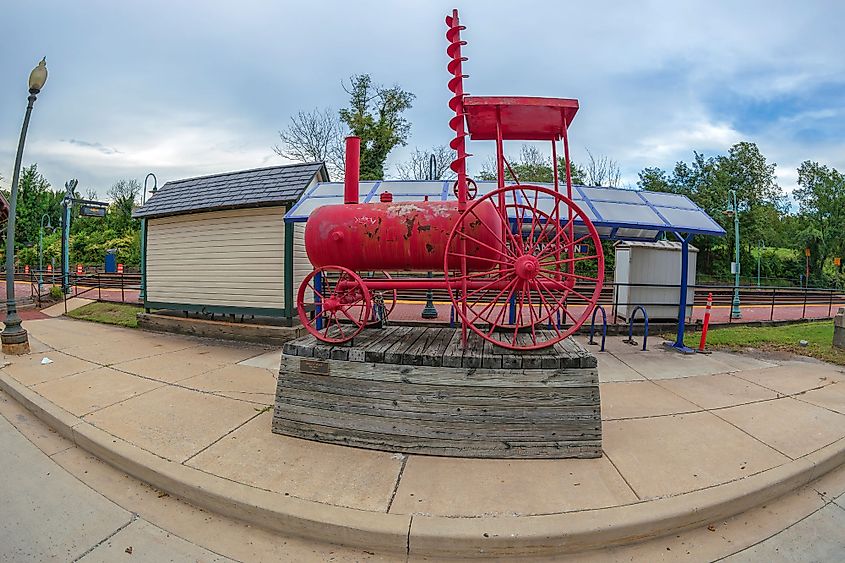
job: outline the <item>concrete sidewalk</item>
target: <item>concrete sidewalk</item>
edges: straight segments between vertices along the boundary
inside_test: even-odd
[[[383,561],[392,560],[362,551],[286,537],[198,509],[114,469],[60,436],[0,390],[0,447],[4,453],[0,465],[4,481],[0,491],[0,505],[4,510],[0,525],[0,562],[55,561],[132,561],[138,563],[159,563],[163,561],[242,561],[247,562],[310,561]]]
[[[57,435],[0,390],[0,446],[7,455],[0,461],[8,487],[0,488],[0,502],[14,517],[0,523],[0,561],[39,561],[51,558],[73,560],[74,553],[84,553],[82,561],[113,561],[130,555],[133,561],[157,563],[164,560],[214,561],[231,559],[250,562],[275,561],[407,561],[430,560],[399,556],[381,556],[368,551],[348,549],[285,537],[199,510],[117,471]],[[843,488],[845,467],[766,506],[702,529],[625,547],[586,553],[574,559],[585,562],[675,561],[680,558],[696,561],[711,561],[728,555],[727,561],[835,561],[845,548],[842,531],[845,514],[845,496],[833,497],[831,491]]]
[[[75,478],[23,436],[6,418],[0,415],[0,473],[3,477],[3,485],[0,489],[0,502],[4,516],[0,521],[0,561],[33,561],[51,559],[62,561],[113,561],[132,554],[134,561],[192,560],[197,561],[232,561],[172,535],[117,505]],[[55,439],[51,449],[55,455],[74,449],[72,444]]]
[[[706,505],[725,511],[734,500],[737,513],[795,488],[841,464],[845,456],[845,376],[839,368],[810,361],[771,361],[740,355],[680,356],[653,343],[654,351],[640,352],[612,337],[599,359],[605,439],[603,458],[594,460],[479,460],[400,455],[342,447],[278,436],[269,431],[279,351],[116,328],[59,318],[25,323],[33,338],[33,355],[12,359],[0,372],[0,385],[45,410],[68,429],[76,442],[94,448],[115,464],[145,461],[149,477],[175,475],[240,499],[262,499],[278,507],[314,510],[330,519],[296,532],[307,535],[326,531],[329,521],[345,534],[336,541],[348,541],[363,529],[385,541],[384,550],[432,553],[475,543],[503,549],[509,539],[494,532],[524,525],[537,531],[547,523],[602,521],[615,522],[611,516],[645,519],[663,511],[695,511]],[[460,526],[467,526],[465,539],[455,535]],[[275,526],[279,522],[269,519],[261,525]],[[46,355],[53,363],[40,364]]]

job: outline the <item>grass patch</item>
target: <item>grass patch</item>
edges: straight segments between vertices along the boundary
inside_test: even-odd
[[[845,350],[832,347],[833,331],[833,321],[821,321],[779,326],[746,326],[713,328],[708,331],[707,347],[726,350],[736,350],[748,348],[754,348],[767,351],[782,351],[815,358],[839,365],[845,365]],[[689,342],[699,342],[700,332],[690,332]],[[808,344],[805,348],[798,343],[802,340],[806,340]]]
[[[77,319],[90,321],[133,328],[138,328],[137,314],[143,308],[133,305],[116,303],[98,302],[93,302],[76,309],[68,312],[67,316]]]

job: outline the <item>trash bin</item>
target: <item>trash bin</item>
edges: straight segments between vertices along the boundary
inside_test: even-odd
[[[106,251],[105,262],[105,273],[116,273],[117,269],[117,264],[116,257],[117,249],[109,249]]]

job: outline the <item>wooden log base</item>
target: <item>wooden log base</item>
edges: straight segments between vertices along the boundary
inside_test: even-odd
[[[598,377],[595,358],[571,338],[548,350],[519,353],[485,345],[480,338],[470,340],[466,351],[460,345],[460,330],[436,327],[392,327],[385,329],[367,329],[357,336],[352,346],[330,346],[309,335],[284,344],[273,421],[274,433],[317,441],[394,452],[476,458],[593,458],[601,456],[601,421]]]

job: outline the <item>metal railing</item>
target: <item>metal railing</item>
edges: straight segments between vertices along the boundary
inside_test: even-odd
[[[845,291],[834,288],[809,288],[747,285],[739,288],[741,308],[745,316],[744,320],[763,321],[796,320],[816,318],[832,318],[839,306],[845,306]],[[607,310],[608,324],[618,324],[626,321],[631,311],[638,305],[646,308],[661,307],[666,314],[654,317],[671,321],[677,319],[681,286],[677,284],[641,284],[605,282],[599,295],[598,304]],[[686,321],[691,322],[703,316],[708,294],[713,294],[714,324],[736,322],[742,322],[731,318],[729,313],[734,291],[733,285],[708,284],[688,285],[690,295],[687,305]],[[405,309],[419,304],[420,313],[426,300],[426,290],[407,290],[398,292],[398,301],[406,304]],[[452,303],[446,290],[433,290],[434,303],[440,305]],[[583,294],[591,293],[594,286],[576,284],[576,290]],[[624,298],[626,289],[635,296],[626,302]],[[652,294],[651,298],[641,298],[637,293]],[[570,305],[577,307],[583,304],[573,300]],[[441,315],[441,320],[448,320],[448,315]],[[402,320],[412,320],[410,316],[403,316]],[[653,317],[651,310],[647,313]]]
[[[140,292],[141,284],[141,275],[137,273],[110,273],[98,272],[78,274],[74,271],[69,274],[68,283],[68,297],[85,297],[93,300],[96,291],[96,300],[113,302],[132,303],[137,302],[138,296],[135,292]],[[40,307],[45,297],[49,294],[50,288],[54,286],[62,287],[62,277],[61,272],[43,270],[39,271],[32,269],[28,272],[22,271],[15,271],[15,280],[19,282],[26,282],[30,284],[30,294],[33,300],[37,302]]]
[[[803,320],[809,318],[831,318],[835,313],[835,307],[845,305],[845,291],[833,288],[796,288],[776,286],[761,287],[753,286],[739,286],[740,309],[752,309],[755,313],[753,320]],[[635,305],[651,306],[678,307],[677,298],[648,302],[634,299],[627,305],[620,302],[621,289],[655,289],[676,290],[680,293],[680,285],[642,284],[629,284],[607,283],[603,288],[599,303],[612,306],[613,323],[617,322],[620,306],[629,305],[632,310]],[[685,316],[690,322],[695,316],[697,310],[703,313],[707,303],[708,294],[712,294],[714,308],[730,308],[734,293],[734,287],[730,285],[701,284],[688,286],[688,290],[693,292],[693,297],[688,306],[693,313]],[[727,322],[739,322],[727,313],[726,318]],[[786,308],[782,314],[778,314],[778,308]],[[801,312],[797,314],[798,306]]]
[[[92,274],[74,274],[70,276],[69,284],[73,292],[73,297],[79,297],[89,294],[96,290],[98,301],[116,301],[116,290],[120,290],[120,303],[126,303],[126,291],[140,291],[141,283],[141,274],[133,274],[101,273],[97,272]],[[137,295],[134,299],[129,300],[137,303]],[[114,290],[114,297],[110,290]],[[106,290],[104,299],[104,289]]]
[[[812,288],[746,285],[739,288],[741,306],[744,316],[743,321],[752,320],[796,320],[812,318],[832,318],[839,306],[845,306],[845,291],[833,288]],[[603,286],[598,301],[607,311],[608,324],[617,324],[626,320],[636,306],[663,308],[667,314],[661,317],[670,321],[677,318],[680,284],[624,284],[607,281]],[[78,274],[74,271],[69,276],[69,297],[84,297],[113,302],[136,303],[141,286],[141,275],[137,273],[106,273],[97,271]],[[685,317],[688,323],[703,315],[708,293],[713,295],[714,323],[740,322],[727,315],[733,296],[733,285],[705,283],[687,287],[693,297],[688,302],[688,313]],[[30,283],[30,297],[40,305],[51,286],[62,286],[61,272],[31,269],[27,274],[22,270],[16,271],[16,281]],[[418,304],[420,314],[427,299],[427,290],[399,291],[398,299],[409,313],[401,319],[411,319]],[[444,290],[433,290],[434,304],[451,304],[448,293]],[[657,294],[657,298],[645,299],[634,297],[625,302],[624,291]],[[575,289],[584,294],[592,292],[593,286],[578,284]],[[448,313],[442,310],[441,321],[448,320]],[[246,279],[252,274],[246,270],[243,274]],[[201,287],[203,280],[197,277],[197,285]],[[571,305],[577,307],[582,303],[572,302]],[[43,282],[39,290],[39,277]]]

